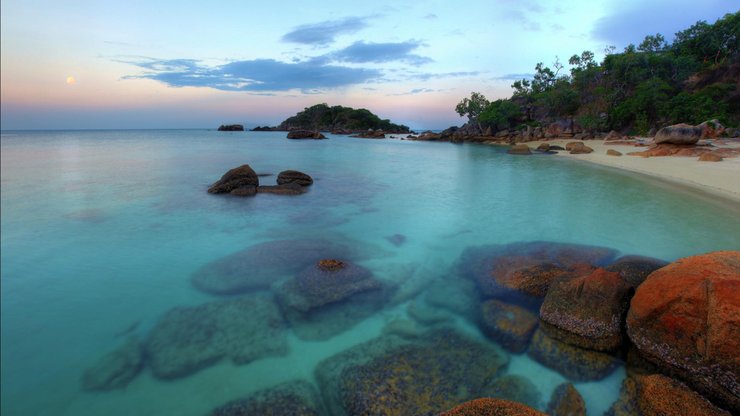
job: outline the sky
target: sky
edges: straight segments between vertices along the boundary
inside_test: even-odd
[[[737,0],[506,0],[430,1],[378,0],[369,2],[327,1],[223,1],[219,2],[135,0],[98,1],[1,0],[0,5],[0,125],[3,130],[26,129],[214,128],[221,124],[274,125],[306,107],[319,103],[366,108],[382,117],[418,129],[441,129],[465,122],[453,110],[458,101],[476,91],[491,99],[510,97],[513,81],[530,76],[538,61],[550,65],[557,59],[566,64],[569,56],[589,49],[601,60],[607,45],[621,50],[630,43],[638,43],[648,34],[662,33],[667,39],[701,19],[711,22],[737,9]]]

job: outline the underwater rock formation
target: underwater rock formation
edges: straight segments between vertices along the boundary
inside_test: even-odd
[[[488,381],[503,369],[508,363],[508,357],[505,352],[449,329],[442,329],[429,332],[412,343],[393,337],[384,337],[362,344],[322,361],[317,368],[316,375],[329,410],[337,414],[391,414],[410,415],[435,414],[450,408],[462,402],[479,396]]]
[[[581,348],[564,343],[549,337],[539,328],[533,335],[528,354],[533,359],[550,368],[555,370],[571,380],[576,381],[589,381],[602,379],[614,371],[618,363],[617,358],[604,353]]]
[[[627,316],[627,331],[630,338],[643,356],[660,367],[662,371],[686,381],[689,386],[737,414],[740,410],[740,306],[740,251],[720,251],[707,254],[683,258],[652,273],[637,289]]]
[[[617,259],[605,269],[611,272],[617,272],[624,281],[634,288],[638,286],[646,279],[649,274],[658,269],[667,265],[669,263],[662,260],[654,258],[634,255],[623,256]]]
[[[303,380],[298,380],[280,384],[274,387],[256,392],[244,398],[235,400],[217,408],[210,412],[209,416],[257,416],[261,415],[270,416],[322,416],[326,413],[317,390],[311,383]]]
[[[81,382],[84,390],[95,391],[100,391],[111,390],[125,387],[131,380],[137,376],[143,366],[143,351],[138,339],[134,336],[130,336],[122,346],[100,358],[95,364],[84,372]]]
[[[580,394],[571,383],[561,383],[553,392],[547,407],[547,414],[553,416],[586,416],[585,402]]]
[[[521,242],[504,245],[488,245],[468,247],[461,255],[458,264],[462,275],[473,279],[484,296],[507,298],[518,294],[531,298],[543,298],[552,281],[560,278],[577,276],[589,271],[596,266],[606,266],[614,257],[617,251],[607,248],[583,245],[538,241],[533,242]]]
[[[489,300],[481,304],[481,326],[484,333],[508,350],[515,352],[521,352],[525,350],[529,344],[531,336],[538,324],[538,319],[536,315],[521,307],[496,300]]]
[[[542,329],[550,336],[564,342],[584,348],[605,351],[616,350],[622,343],[623,319],[628,307],[631,286],[622,280],[618,273],[599,268],[588,274],[570,279],[561,279],[552,283],[540,309],[540,318],[542,322]]]
[[[316,340],[329,338],[350,328],[382,307],[392,291],[392,286],[375,278],[368,269],[350,262],[333,259],[323,259],[303,270],[294,277],[281,285],[277,290],[277,296],[285,314],[296,334],[303,339]]]
[[[236,364],[244,364],[267,356],[284,355],[287,351],[284,322],[276,303],[267,295],[258,294],[244,296],[230,300],[219,301],[191,307],[176,307],[165,314],[151,331],[145,342],[148,363],[155,376],[164,379],[182,377],[214,364],[224,358],[229,358]]]
[[[523,404],[505,400],[486,398],[480,398],[459,405],[445,412],[440,413],[440,416],[546,416],[545,414]]]
[[[256,244],[246,249],[209,263],[194,273],[191,280],[195,287],[205,292],[217,294],[231,294],[269,288],[272,284],[288,277],[324,258],[336,258],[351,259],[357,257],[348,242],[336,242],[325,239],[297,239],[295,240],[278,240]]]

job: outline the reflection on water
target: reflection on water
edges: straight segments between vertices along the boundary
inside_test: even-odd
[[[513,158],[499,148],[335,137],[319,142],[284,141],[281,133],[246,133],[238,138],[209,131],[20,133],[2,136],[2,414],[262,414],[269,408],[280,414],[375,414],[398,408],[405,414],[433,414],[471,397],[506,397],[545,410],[555,390],[558,398],[580,393],[590,414],[601,414],[616,400],[624,374],[622,349],[597,352],[561,342],[536,318],[551,283],[575,278],[603,266],[634,287],[656,263],[639,257],[617,258],[621,254],[636,254],[666,260],[715,249],[739,249],[740,217],[735,210],[641,181],[637,177],[549,157]],[[204,190],[227,170],[245,163],[267,175],[291,168],[310,173],[316,182],[305,195],[244,198],[208,195]]]

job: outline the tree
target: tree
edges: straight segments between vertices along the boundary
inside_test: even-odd
[[[476,92],[472,92],[470,98],[465,98],[457,104],[455,111],[461,116],[467,116],[470,122],[475,122],[480,130],[482,131],[482,127],[477,117],[489,106],[489,102],[483,94]]]
[[[491,102],[483,112],[479,116],[480,123],[490,126],[497,131],[514,127],[522,115],[520,107],[511,101],[504,99]]]
[[[637,50],[643,52],[650,52],[655,53],[663,51],[667,48],[667,44],[664,37],[659,33],[653,36],[651,35],[646,36],[643,41],[638,47]]]

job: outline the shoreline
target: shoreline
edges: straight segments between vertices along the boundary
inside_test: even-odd
[[[647,147],[638,147],[627,145],[606,145],[603,140],[583,140],[585,145],[594,149],[593,153],[572,155],[565,151],[558,151],[557,156],[577,160],[643,175],[695,191],[699,191],[710,196],[731,202],[736,206],[740,207],[740,157],[732,158],[727,158],[720,162],[699,162],[696,157],[689,157],[671,156],[646,158],[638,156],[630,156],[626,153],[648,150]],[[565,144],[575,140],[569,139],[534,141],[525,143],[533,150],[542,143],[565,147]],[[607,149],[613,149],[622,153],[622,156],[611,156],[606,154]],[[719,146],[726,148],[740,148],[740,142],[735,144]]]

